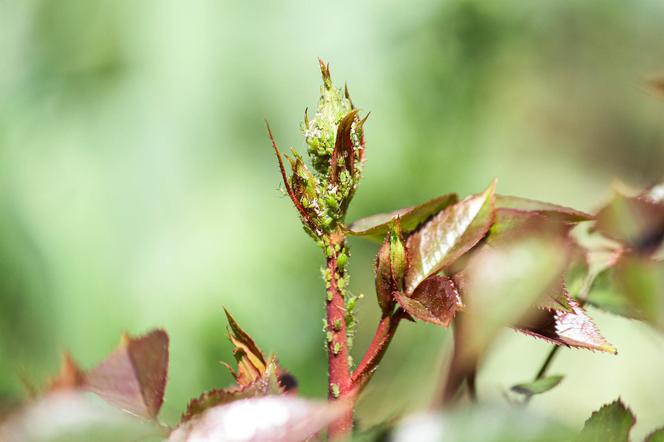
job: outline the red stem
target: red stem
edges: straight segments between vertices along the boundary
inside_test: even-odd
[[[327,258],[327,270],[329,277],[328,300],[326,307],[327,325],[326,330],[332,339],[327,341],[328,359],[328,396],[330,400],[335,400],[348,394],[351,389],[351,382],[347,342],[345,301],[337,285],[337,277],[341,277],[343,269],[338,268],[336,251],[332,256]],[[342,439],[348,436],[352,429],[353,411],[351,410],[331,424],[328,429],[329,440]],[[343,242],[340,247],[343,251]]]
[[[352,376],[353,391],[357,391],[362,389],[370,379],[385,353],[397,329],[398,325],[403,317],[403,312],[400,308],[391,315],[384,315],[381,319],[378,325],[373,338],[364,356],[357,367]]]

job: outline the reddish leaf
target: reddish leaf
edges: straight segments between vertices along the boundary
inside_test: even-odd
[[[144,336],[137,338],[131,338],[125,335],[117,349],[95,368],[86,375],[85,382],[85,387],[94,392],[110,403],[140,417],[152,419],[156,417],[163,402],[168,370],[168,335],[162,330],[156,330]]]
[[[415,230],[421,225],[433,216],[442,210],[458,201],[457,194],[448,194],[433,199],[417,206],[400,209],[390,213],[378,214],[358,220],[351,224],[348,228],[348,233],[352,235],[366,237],[376,241],[381,242],[388,231],[391,221],[398,217],[400,218],[402,233],[407,234]]]
[[[444,327],[448,327],[455,316],[456,312],[463,306],[459,293],[455,284],[451,278],[435,275],[428,278],[421,283],[410,297],[408,297],[399,292],[395,292],[395,297],[403,309],[411,316],[416,319]]]
[[[494,221],[487,236],[486,240],[490,245],[495,246],[502,244],[506,244],[512,241],[522,239],[526,234],[539,235],[554,235],[565,236],[570,230],[573,225],[557,217],[550,217],[544,214],[536,212],[529,212],[513,209],[500,208],[495,211]]]
[[[495,206],[497,210],[506,209],[530,213],[535,213],[566,222],[573,223],[594,219],[592,215],[570,208],[554,204],[512,196],[496,195]]]
[[[265,397],[240,400],[210,408],[202,414],[178,427],[167,441],[174,442],[230,441],[241,442],[300,442],[313,436],[349,410],[352,404],[346,401],[320,402],[289,396],[269,396]]]
[[[409,267],[405,277],[405,289],[406,295],[412,293],[422,281],[453,263],[461,256],[468,251],[485,236],[494,219],[494,195],[496,182],[495,181],[481,194],[473,195],[447,208],[438,214],[408,238],[407,247],[409,258]]]
[[[340,163],[339,159],[343,159],[343,165],[348,171],[351,177],[354,176],[355,158],[354,145],[351,136],[352,125],[356,122],[358,110],[354,109],[349,112],[342,118],[337,127],[337,135],[334,148],[330,162],[330,179],[333,184],[337,183],[339,175],[338,167]]]
[[[63,355],[60,370],[57,376],[50,380],[46,389],[47,392],[71,389],[76,389],[80,388],[84,385],[85,375],[75,362],[69,352],[65,352]]]
[[[295,392],[297,385],[296,380],[279,366],[277,359],[273,355],[268,361],[253,340],[239,325],[226,309],[224,309],[229,323],[229,337],[234,346],[233,352],[238,364],[237,373],[228,364],[224,364],[231,371],[238,384],[224,389],[215,389],[203,393],[197,398],[191,400],[181,418],[182,423],[200,414],[212,407],[238,400],[274,394],[290,393]]]
[[[239,385],[247,386],[251,384],[263,376],[267,367],[266,359],[251,337],[244,331],[226,309],[224,309],[230,327],[229,334],[229,338],[235,347],[233,353],[238,365],[237,373],[227,364],[225,364],[234,376]]]
[[[543,309],[524,323],[517,326],[517,330],[532,336],[543,339],[554,344],[605,352],[617,354],[616,349],[607,342],[596,327],[592,320],[578,303],[564,290],[564,296],[568,305],[572,307],[572,312],[550,309]]]

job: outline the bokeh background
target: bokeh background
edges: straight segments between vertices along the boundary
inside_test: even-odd
[[[372,113],[366,126],[368,146],[365,178],[351,209],[349,219],[416,203],[453,190],[463,195],[483,189],[493,177],[499,177],[499,191],[593,210],[607,196],[613,179],[644,186],[661,178],[664,171],[664,103],[645,88],[645,79],[664,69],[664,3],[653,0],[628,2],[591,0],[547,2],[502,1],[254,2],[199,0],[188,2],[109,0],[0,0],[0,402],[24,399],[24,382],[39,385],[58,368],[61,351],[70,350],[83,367],[91,367],[115,347],[123,330],[136,334],[161,326],[170,332],[172,356],[164,419],[174,423],[189,397],[232,380],[218,361],[232,359],[221,305],[228,307],[264,350],[272,352],[299,378],[302,394],[323,397],[326,379],[322,328],[323,298],[319,251],[302,231],[290,203],[278,192],[279,178],[262,119],[268,118],[282,147],[304,147],[298,127],[304,108],[316,104],[320,79],[316,56],[331,62],[334,81],[347,82],[356,105]],[[620,395],[638,415],[637,437],[664,423],[664,338],[640,323],[591,311],[608,340],[619,348],[619,356],[564,350],[551,370],[568,376],[557,389],[532,401],[532,409],[578,428],[592,410]],[[439,366],[448,349],[449,332],[431,326],[405,323],[358,409],[364,425],[426,406],[435,388]],[[509,386],[533,377],[549,346],[506,330],[479,375],[479,397],[498,403]],[[364,350],[379,312],[373,299],[372,257],[377,247],[352,240],[352,291],[365,294],[354,353]]]

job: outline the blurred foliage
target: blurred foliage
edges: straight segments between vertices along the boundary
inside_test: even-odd
[[[262,121],[267,116],[281,145],[305,146],[297,128],[304,107],[316,103],[319,81],[316,56],[330,60],[335,81],[347,81],[355,103],[372,114],[366,126],[368,160],[363,183],[351,207],[350,219],[419,203],[435,195],[457,190],[462,196],[478,191],[496,175],[501,192],[556,202],[588,211],[597,206],[614,176],[640,186],[660,180],[664,161],[664,105],[644,88],[644,79],[664,69],[664,45],[660,37],[664,5],[651,0],[633,2],[565,0],[553,3],[477,0],[325,4],[313,2],[173,2],[0,0],[0,239],[0,407],[24,395],[20,379],[39,384],[56,369],[62,349],[70,349],[87,369],[112,349],[121,330],[140,333],[155,326],[170,332],[173,363],[163,416],[173,422],[193,394],[232,381],[218,361],[230,353],[221,304],[228,306],[264,350],[278,354],[282,365],[299,378],[302,394],[324,396],[323,285],[318,273],[319,252],[302,233],[287,200],[276,190],[279,180]],[[664,339],[649,328],[597,313],[597,324],[622,353],[615,357],[563,351],[555,371],[578,369],[544,399],[533,399],[533,407],[578,428],[594,405],[622,395],[640,418],[633,433],[637,437],[661,423],[664,400],[651,386],[662,379]],[[359,418],[369,424],[428,403],[447,333],[428,326],[403,326],[360,406]],[[510,385],[532,376],[548,346],[506,333],[478,379],[478,392],[497,399]],[[372,257],[377,247],[353,242],[351,290],[373,294]],[[379,312],[369,295],[360,306],[356,351],[364,349]],[[421,382],[406,394],[405,380],[414,377]]]

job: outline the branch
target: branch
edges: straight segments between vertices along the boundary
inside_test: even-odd
[[[394,335],[401,320],[404,316],[404,311],[400,308],[390,315],[384,315],[381,319],[374,334],[374,336],[365,354],[353,374],[351,379],[354,391],[358,391],[362,389],[370,379],[385,353]]]
[[[328,400],[335,400],[345,396],[351,391],[351,381],[347,340],[346,311],[344,298],[337,284],[337,278],[342,277],[343,268],[339,268],[337,261],[337,255],[335,251],[331,256],[327,257],[328,299],[326,307],[328,367]],[[353,410],[351,409],[328,427],[328,436],[330,440],[342,439],[348,435],[352,429]],[[342,251],[344,245],[342,240],[340,245]]]

